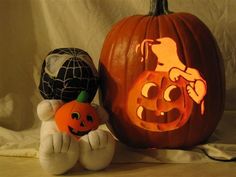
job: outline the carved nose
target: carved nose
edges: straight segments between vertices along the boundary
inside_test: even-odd
[[[80,123],[80,125],[81,127],[85,127],[85,125],[83,121]]]

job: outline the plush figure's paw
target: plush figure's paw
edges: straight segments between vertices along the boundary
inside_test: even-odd
[[[80,164],[85,168],[89,170],[99,170],[104,168],[108,166],[112,160],[114,154],[115,146],[115,141],[111,134],[109,132],[102,130],[97,129],[97,130],[92,131],[88,134],[82,137],[81,138],[79,142],[80,153],[79,158]]]
[[[97,112],[97,113],[99,116],[101,120],[100,124],[103,124],[107,122],[109,118],[109,116],[105,109],[101,106],[98,105],[94,103],[92,103],[91,106],[93,106]]]
[[[50,119],[54,116],[56,112],[63,104],[64,103],[60,100],[44,100],[40,102],[37,107],[37,113],[40,120],[45,121],[49,120]]]
[[[39,157],[40,163],[43,169],[47,171],[48,173],[53,174],[62,174],[66,172],[73,167],[76,163],[78,159],[79,151],[78,141],[76,140],[72,137],[66,134],[60,133],[57,133],[49,135],[42,140],[41,140],[39,152]]]

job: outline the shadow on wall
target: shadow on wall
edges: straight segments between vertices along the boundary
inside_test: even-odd
[[[0,43],[0,126],[10,129],[15,130],[22,130],[31,127],[34,121],[33,108],[31,98],[33,94],[35,87],[33,80],[33,58],[35,50],[35,39],[33,27],[32,14],[29,0],[23,2],[12,0],[7,1],[1,1],[0,6],[0,24],[1,28],[0,37],[1,38]]]

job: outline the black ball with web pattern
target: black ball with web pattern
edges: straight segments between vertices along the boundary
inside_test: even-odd
[[[88,95],[89,95],[88,100],[90,102],[92,101],[96,93],[98,86],[98,76],[97,71],[90,56],[89,56],[87,52],[77,48],[60,48],[54,50],[50,52],[44,61],[42,67],[41,73],[41,77],[39,87],[40,92],[43,98],[48,99],[58,99],[62,100],[66,102],[76,99],[79,93],[83,90],[87,91]],[[48,70],[53,70],[55,74],[53,74]]]

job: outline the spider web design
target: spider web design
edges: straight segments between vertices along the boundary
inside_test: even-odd
[[[75,48],[59,48],[61,49],[56,49],[48,54],[68,54],[72,57],[65,61],[65,62],[59,70],[57,77],[52,77],[48,75],[45,71],[45,67],[46,65],[45,60],[42,67],[41,78],[39,88],[41,95],[46,99],[60,99],[66,102],[76,99],[81,90],[85,90],[89,93],[88,101],[90,102],[92,101],[96,93],[98,86],[98,77],[94,75],[93,69],[88,63],[84,61],[84,59],[93,61],[92,60],[87,53],[82,50]],[[83,60],[80,58],[83,57]]]
[[[56,54],[66,54],[70,55],[74,57],[78,57],[79,59],[80,55],[84,54],[82,55],[88,55],[89,57],[88,53],[80,49],[76,48],[59,48],[57,49],[56,49],[48,53],[50,54],[47,55]],[[90,56],[89,58],[91,59]]]

